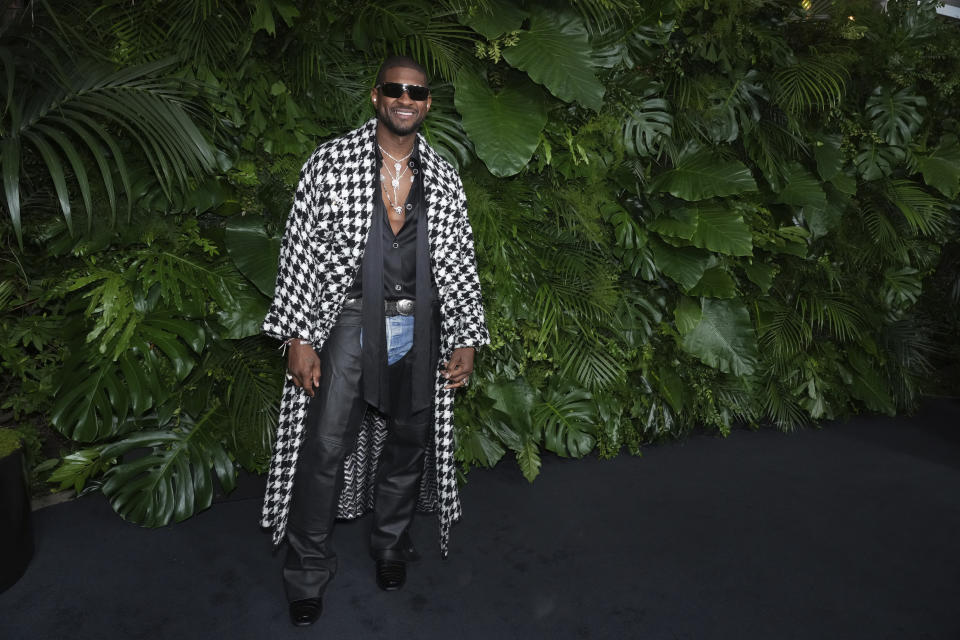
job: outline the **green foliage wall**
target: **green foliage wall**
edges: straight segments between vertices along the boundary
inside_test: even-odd
[[[69,486],[101,488],[124,518],[152,526],[182,519],[211,503],[214,475],[229,489],[237,464],[258,471],[267,465],[283,367],[281,353],[256,332],[273,288],[277,248],[300,165],[318,142],[371,118],[368,93],[379,61],[391,50],[415,55],[433,74],[434,106],[424,128],[428,139],[461,171],[467,191],[493,344],[478,355],[477,374],[457,406],[458,456],[465,469],[513,456],[532,481],[544,449],[566,456],[614,455],[703,426],[726,435],[734,424],[788,428],[859,411],[894,412],[910,409],[932,386],[935,368],[956,359],[960,169],[960,42],[958,24],[936,16],[933,3],[890,2],[882,14],[872,2],[679,1],[575,0],[568,2],[413,0],[308,3],[289,0],[178,3],[74,2],[69,9],[36,2],[6,23],[0,48],[4,102],[0,147],[6,253],[0,286],[5,420],[49,422],[82,447],[64,457],[52,480]]]

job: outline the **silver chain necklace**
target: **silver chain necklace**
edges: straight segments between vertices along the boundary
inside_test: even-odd
[[[391,178],[391,183],[393,194],[393,198],[389,199],[389,194],[385,193],[390,201],[390,205],[397,217],[403,216],[403,206],[397,204],[399,199],[397,192],[401,178],[406,172],[408,167],[403,162],[412,155],[412,151],[399,160],[384,150],[382,146],[378,144],[380,151],[394,161],[394,170],[392,173],[384,162],[383,168]],[[380,179],[383,183],[385,178],[381,173]],[[412,174],[409,181],[413,182],[414,178]]]

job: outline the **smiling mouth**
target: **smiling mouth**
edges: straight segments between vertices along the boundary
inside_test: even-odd
[[[403,109],[393,109],[392,111],[394,115],[400,118],[411,118],[416,117],[417,113],[415,110]]]

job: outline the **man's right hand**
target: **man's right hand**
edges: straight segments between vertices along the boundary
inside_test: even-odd
[[[321,362],[311,344],[295,339],[290,342],[288,350],[288,370],[296,387],[302,388],[310,397],[314,396],[315,388],[319,386],[321,371]]]

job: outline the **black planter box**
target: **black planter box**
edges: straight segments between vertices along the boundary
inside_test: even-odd
[[[32,558],[34,549],[31,521],[31,512],[22,453],[18,451],[0,460],[0,592],[5,591],[19,580]]]

